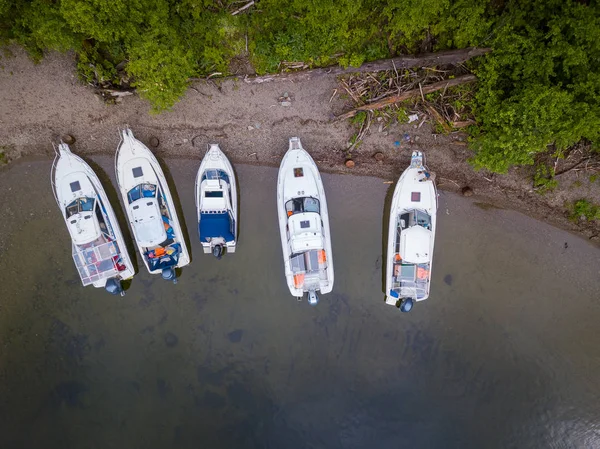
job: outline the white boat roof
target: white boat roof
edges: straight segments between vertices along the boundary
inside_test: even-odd
[[[129,205],[135,230],[136,239],[141,246],[148,247],[156,246],[165,241],[167,237],[162,218],[160,212],[157,199],[153,197],[148,199],[143,197]]]
[[[431,258],[430,250],[433,236],[431,232],[423,227],[418,225],[415,225],[401,232],[400,239],[400,255],[403,261],[416,264],[429,262]]]
[[[224,210],[228,208],[228,204],[226,197],[228,194],[225,181],[214,179],[205,179],[201,184],[201,190],[202,196],[200,199],[201,210],[204,211]],[[222,192],[222,197],[210,196],[206,196],[206,192]]]
[[[323,248],[323,244],[320,223],[320,215],[316,213],[298,213],[289,217],[288,222],[290,236],[290,244],[292,253],[303,252],[312,249],[319,249]]]
[[[67,226],[73,241],[76,245],[81,245],[89,243],[100,237],[101,233],[97,219],[94,215],[94,211],[87,211],[72,215],[71,217],[67,218]]]
[[[201,211],[207,211],[224,210],[227,208],[227,204],[225,198],[218,198],[204,197],[202,200],[202,204]]]

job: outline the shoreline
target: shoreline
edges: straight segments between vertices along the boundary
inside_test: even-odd
[[[471,153],[466,144],[466,135],[459,132],[446,135],[433,133],[433,128],[425,116],[420,116],[417,124],[391,124],[388,128],[375,121],[370,133],[352,153],[353,169],[345,166],[347,144],[358,130],[347,121],[334,121],[334,117],[350,108],[349,100],[336,93],[337,83],[334,77],[299,82],[281,81],[257,85],[245,84],[243,80],[201,81],[192,83],[186,94],[171,111],[156,115],[149,115],[150,105],[134,94],[113,105],[105,104],[91,87],[83,85],[76,77],[74,54],[49,53],[39,64],[34,64],[21,48],[11,47],[13,56],[0,58],[0,89],[2,93],[0,113],[0,146],[9,162],[32,156],[53,157],[52,144],[68,133],[76,138],[71,148],[81,156],[114,155],[119,142],[119,128],[129,126],[137,137],[162,159],[201,159],[208,143],[217,142],[234,164],[277,166],[288,147],[288,137],[298,136],[323,172],[378,177],[384,182],[394,182],[408,165],[412,150],[423,151],[428,168],[437,175],[436,180],[439,189],[459,193],[466,185],[474,191],[473,200],[482,203],[482,207],[496,207],[515,210],[588,239],[596,244],[600,242],[600,222],[575,223],[568,219],[566,204],[584,197],[600,204],[600,182],[591,182],[588,175],[573,171],[562,176],[556,191],[545,194],[535,193],[532,184],[533,167],[513,168],[503,175],[474,170],[468,162]],[[284,93],[289,95],[291,105],[283,106],[278,100]],[[156,148],[149,144],[152,137],[158,138],[159,144]],[[375,153],[382,153],[383,161],[375,161]]]
[[[539,205],[526,209],[509,204],[510,198],[505,199],[495,196],[483,194],[478,192],[469,197],[470,201],[477,207],[484,210],[497,209],[516,211],[534,219],[570,233],[586,240],[600,248],[600,241],[596,238],[592,238],[584,231],[566,217],[562,216],[552,218],[550,207],[546,216],[541,213]],[[361,169],[347,169],[343,165],[334,169],[318,164],[320,171],[325,173],[359,177],[374,177],[380,179],[383,184],[394,185],[397,180],[371,172],[366,166]],[[0,176],[4,170],[9,170],[15,165],[26,164],[30,162],[50,162],[54,159],[52,155],[39,153],[37,154],[29,154],[14,160],[0,168]],[[155,152],[160,162],[168,166],[168,160],[187,161],[194,161],[199,165],[202,156],[179,154],[175,156],[166,153]],[[263,167],[277,168],[280,163],[270,163],[263,161],[244,160],[232,154],[232,160],[235,169],[235,164]],[[436,186],[439,191],[462,195],[461,189],[438,184],[439,172],[436,172]],[[113,157],[114,155],[108,152],[78,154],[85,159],[96,157]],[[440,211],[437,213],[452,213],[449,211]],[[71,148],[77,153],[75,144]]]

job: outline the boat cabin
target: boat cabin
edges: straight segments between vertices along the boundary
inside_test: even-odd
[[[175,242],[175,234],[165,202],[158,185],[147,183],[141,183],[128,191],[127,196],[137,242],[144,249],[144,255],[151,271],[167,268],[177,265],[179,255],[181,251],[181,245]]]
[[[73,241],[77,245],[81,245],[89,243],[97,239],[101,233],[100,224],[94,212],[96,201],[94,198],[86,197],[80,197],[69,203],[66,207],[65,215],[68,229]],[[100,214],[101,219],[100,222],[105,223]]]
[[[127,195],[135,232],[138,243],[144,247],[152,247],[158,245],[167,239],[167,236],[157,195],[157,186],[153,184],[145,183],[140,184],[129,190]]]
[[[431,217],[427,212],[417,209],[401,212],[397,219],[394,247],[391,297],[410,297],[418,300],[428,297],[430,274],[430,266],[432,258],[431,252],[433,237],[431,230]]]

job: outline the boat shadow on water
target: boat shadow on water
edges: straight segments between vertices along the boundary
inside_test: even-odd
[[[381,243],[382,247],[381,254],[382,259],[381,268],[381,290],[384,294],[383,299],[384,303],[386,299],[386,281],[387,259],[387,252],[389,228],[389,222],[394,191],[398,181],[397,180],[388,186],[383,205],[382,222],[382,233],[381,231],[382,238]]]
[[[174,204],[175,212],[179,220],[183,235],[182,237],[187,247],[191,263],[193,259],[191,242],[190,242],[188,230],[180,199],[173,177],[169,168],[162,158],[154,152],[153,153],[163,172]],[[182,268],[176,268],[175,270],[177,279],[179,279],[182,273]]]
[[[137,258],[138,252],[134,246],[132,237],[128,223],[122,208],[119,196],[110,177],[101,166],[89,158],[81,156],[79,156],[88,164],[97,175],[108,198],[109,202],[112,206],[124,239],[127,251],[131,257],[131,261],[135,274],[139,273],[139,268]],[[134,275],[132,278],[120,281],[125,292],[131,287]]]

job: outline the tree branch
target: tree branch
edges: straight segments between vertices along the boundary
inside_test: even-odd
[[[475,82],[477,79],[475,75],[469,74],[450,79],[441,81],[420,87],[419,89],[413,89],[402,93],[398,95],[393,95],[376,102],[360,106],[337,117],[337,120],[341,120],[353,117],[360,111],[375,110],[382,109],[388,106],[420,95],[434,92],[449,87]]]

